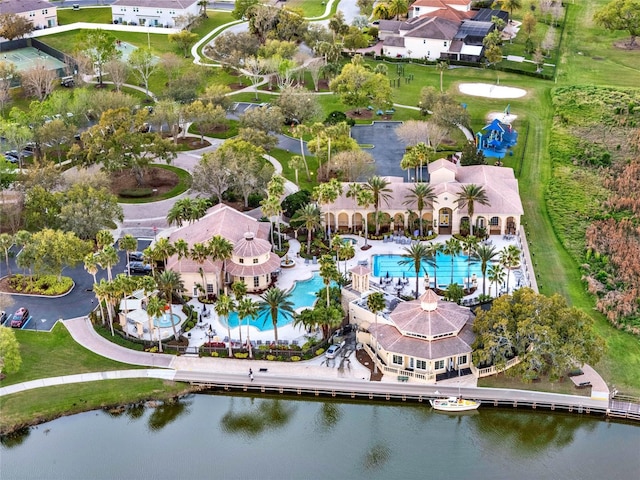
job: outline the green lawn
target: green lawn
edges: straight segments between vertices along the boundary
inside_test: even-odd
[[[74,10],[71,7],[67,8],[58,8],[57,11],[58,25],[67,25],[78,22],[106,24],[111,24],[112,20],[112,9],[109,7],[93,7],[91,8],[83,7],[79,10]]]
[[[94,353],[77,344],[63,325],[58,322],[51,333],[26,330],[15,330],[16,337],[20,344],[20,352],[22,360],[22,366],[17,373],[8,375],[5,379],[0,381],[0,386],[4,386],[42,378],[82,373],[123,369],[140,368],[108,359]]]
[[[0,433],[5,433],[24,426],[37,424],[48,421],[63,415],[68,415],[101,408],[112,407],[149,400],[165,400],[188,392],[190,387],[185,384],[165,381],[158,379],[124,379],[120,380],[107,380],[40,388],[0,398]]]
[[[303,170],[299,171],[298,177],[299,179],[299,185],[300,189],[305,189],[309,191],[312,191],[314,187],[318,184],[316,178],[318,166],[317,157],[307,156],[306,158],[310,174],[310,180],[307,179],[306,174]],[[290,152],[278,149],[273,149],[269,154],[278,160],[281,164],[283,168],[283,176],[289,180],[295,183],[295,171],[289,168],[288,163],[289,159],[295,154],[290,153]]]

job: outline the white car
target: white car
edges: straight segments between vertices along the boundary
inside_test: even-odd
[[[342,348],[341,345],[335,344],[329,347],[325,353],[326,358],[331,359],[336,358],[340,352]]]

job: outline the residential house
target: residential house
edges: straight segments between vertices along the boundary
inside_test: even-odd
[[[423,16],[410,19],[406,21],[381,20],[379,24],[379,37],[383,42],[383,55],[391,57],[404,57],[433,60],[439,59],[443,53],[448,52],[451,44],[458,31],[461,22],[437,17]]]
[[[199,296],[199,285],[210,295],[218,294],[228,284],[237,280],[245,283],[249,292],[257,292],[265,290],[272,283],[272,276],[280,269],[280,258],[273,252],[269,240],[270,224],[266,222],[259,222],[253,218],[227,205],[219,204],[210,209],[205,216],[193,223],[176,229],[170,235],[169,240],[173,243],[179,239],[185,240],[191,249],[195,243],[207,244],[212,237],[219,235],[231,242],[234,246],[232,256],[224,265],[221,261],[212,261],[208,259],[201,263],[189,258],[179,258],[177,254],[169,258],[165,268],[180,272],[185,286],[186,293],[191,296]],[[222,278],[223,266],[226,279]]]
[[[181,28],[184,26],[176,23],[176,19],[181,18],[185,18],[198,15],[200,11],[199,0],[117,0],[111,5],[113,24],[145,25],[159,27],[174,27]]]
[[[474,220],[475,227],[485,228],[489,235],[515,234],[520,226],[521,217],[524,213],[517,182],[512,169],[504,167],[485,165],[462,166],[445,159],[440,159],[428,165],[429,181],[436,195],[433,208],[426,207],[422,214],[425,233],[450,234],[460,233],[461,227],[469,219],[466,207],[461,209],[457,207],[456,199],[458,194],[465,185],[476,184],[483,187],[489,200],[489,205],[474,204]],[[346,182],[343,186],[343,193],[333,204],[321,206],[329,211],[329,220],[332,230],[357,232],[363,229],[365,215],[369,225],[373,225],[373,205],[366,208],[358,206],[355,200],[346,196],[349,186]],[[399,177],[387,177],[390,200],[381,202],[381,211],[386,214],[386,223],[390,231],[402,229],[406,231],[409,227],[408,208],[417,214],[416,205],[406,203],[414,183],[405,182]]]
[[[32,22],[36,30],[39,29],[49,28],[57,26],[57,8],[54,4],[47,1],[39,0],[6,0],[0,3],[0,15],[5,14],[16,14]]]

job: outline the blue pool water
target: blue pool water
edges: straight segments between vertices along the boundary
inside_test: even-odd
[[[318,273],[315,273],[311,279],[296,282],[291,292],[290,300],[292,301],[294,310],[304,307],[312,307],[316,299],[316,292],[325,287],[322,279]],[[261,312],[257,319],[249,320],[249,324],[261,331],[273,329],[273,324],[269,312]],[[236,312],[232,312],[229,316],[228,321],[231,328],[238,327],[239,319]],[[277,325],[279,327],[289,324],[293,319],[289,316],[279,315]],[[246,319],[241,323],[244,327],[247,323]]]
[[[166,313],[161,317],[154,319],[154,325],[157,327],[164,328],[171,327],[173,323],[173,325],[178,325],[180,322],[180,317],[176,314]]]
[[[399,278],[403,276],[413,278],[415,278],[415,270],[413,264],[401,265],[398,263],[406,258],[401,255],[374,255],[372,260],[373,264],[373,276],[386,277],[388,272],[389,277]],[[468,269],[468,256],[464,255],[454,256],[453,265],[453,282],[462,285],[469,271],[471,275],[475,274],[479,279],[482,276],[480,263],[472,260],[470,269]],[[439,285],[444,286],[448,285],[451,281],[451,274],[452,268],[451,257],[442,253],[438,253],[436,258],[437,270],[437,280]],[[427,272],[432,282],[436,273],[434,267],[423,261],[421,264],[421,275]]]

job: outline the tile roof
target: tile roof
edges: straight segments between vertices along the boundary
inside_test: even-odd
[[[461,22],[449,20],[437,17],[424,15],[420,17],[409,19],[400,26],[400,32],[407,31],[403,36],[410,37],[435,39],[452,40],[457,33]]]
[[[265,254],[271,251],[271,245],[269,241],[255,237],[252,233],[248,232],[245,237],[239,240],[234,247],[233,253],[239,257],[257,257]]]
[[[472,321],[470,320],[463,327],[458,336],[444,338],[432,341],[423,340],[416,338],[403,336],[394,326],[385,324],[371,324],[368,329],[373,334],[380,344],[382,348],[386,351],[418,358],[422,358],[432,360],[472,353],[472,344],[475,339],[475,335],[472,330]]]
[[[429,337],[434,337],[449,334],[457,334],[473,315],[468,308],[460,306],[453,302],[445,302],[437,300],[437,307],[431,311],[423,309],[422,299],[399,303],[394,310],[389,314],[389,318],[395,325],[399,331],[406,334],[411,333],[418,335]]]
[[[350,269],[349,271],[354,274],[363,276],[369,274],[373,273],[372,272],[371,268],[361,265],[356,265],[356,266]]]
[[[55,9],[57,6],[46,1],[40,0],[6,0],[0,3],[0,14],[14,13],[15,14],[50,8]]]
[[[229,274],[240,277],[250,277],[268,274],[275,272],[276,270],[280,268],[280,257],[274,253],[270,255],[270,256],[268,261],[260,264],[238,264],[232,261],[227,262],[226,270]]]

